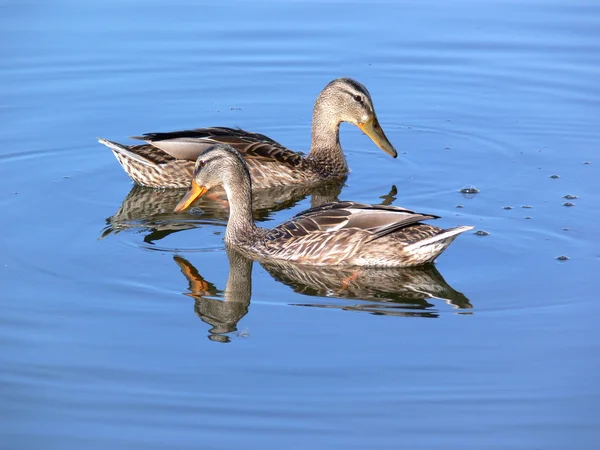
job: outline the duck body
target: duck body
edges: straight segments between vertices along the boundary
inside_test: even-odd
[[[355,202],[345,201],[325,204],[303,212],[272,229],[256,228],[254,233],[231,236],[225,241],[230,245],[242,246],[256,258],[267,258],[302,264],[330,266],[405,267],[433,262],[450,244],[459,234],[473,227],[459,227],[445,230],[420,221],[439,218],[438,216],[423,214],[399,207],[366,204]]]
[[[226,127],[214,127],[172,132],[147,134],[136,138],[143,139],[153,143],[127,146],[104,139],[98,140],[111,149],[119,162],[135,183],[142,186],[156,188],[185,188],[189,187],[195,162],[199,154],[208,148],[218,143],[226,143],[236,149],[244,158],[254,181],[253,188],[258,190],[293,184],[311,184],[326,179],[342,179],[349,173],[347,165],[334,160],[330,161],[306,157],[301,153],[292,151],[264,135]],[[161,147],[168,148],[171,153],[164,151]]]
[[[339,202],[329,203],[301,212],[287,221],[271,229],[256,227],[252,217],[252,193],[250,172],[242,156],[230,146],[219,144],[206,150],[197,160],[189,190],[174,210],[180,212],[186,209],[199,197],[215,186],[223,186],[229,200],[230,215],[225,235],[226,244],[233,246],[255,259],[273,259],[301,264],[320,265],[390,267],[407,267],[434,261],[450,244],[458,234],[473,228],[468,225],[444,230],[421,222],[426,220],[439,218],[433,215],[420,213],[394,206],[372,205],[355,202]]]
[[[203,151],[216,144],[226,144],[236,149],[245,160],[252,177],[254,189],[266,189],[282,185],[314,183],[326,180],[341,179],[348,174],[348,165],[339,141],[339,126],[341,122],[352,123],[366,133],[381,149],[395,158],[397,153],[380,126],[368,90],[361,84],[349,78],[339,78],[329,83],[317,97],[313,111],[311,148],[308,155],[293,151],[265,135],[228,127],[212,127],[162,133],[150,133],[134,137],[147,143],[140,145],[125,145],[99,137],[99,142],[110,148],[127,174],[139,185],[156,188],[187,188],[191,180],[195,161]]]

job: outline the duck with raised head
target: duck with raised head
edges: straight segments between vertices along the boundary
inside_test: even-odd
[[[385,134],[378,121],[370,94],[365,86],[350,78],[339,78],[332,81],[321,91],[314,105],[312,124],[312,138],[310,152],[306,156],[288,149],[265,135],[226,127],[216,127],[161,133],[148,133],[133,139],[145,140],[147,144],[127,146],[101,138],[98,141],[110,148],[123,168],[136,183],[144,186],[158,188],[187,188],[191,180],[195,162],[200,153],[216,143],[222,143],[230,145],[240,152],[247,164],[253,180],[253,188],[260,189],[299,183],[314,183],[324,180],[343,179],[348,174],[348,165],[339,141],[339,128],[341,121],[356,125],[366,134],[385,152],[396,159],[397,153]]]
[[[394,267],[412,266],[434,261],[459,234],[474,227],[468,226],[444,229],[420,222],[439,217],[392,206],[372,205],[348,201],[325,204],[302,212],[272,229],[259,228],[255,225],[252,214],[252,183],[248,166],[240,153],[230,146],[218,144],[202,152],[196,162],[190,187],[174,211],[180,212],[188,208],[199,197],[215,186],[223,186],[230,204],[230,215],[225,234],[225,243],[241,249],[258,259],[271,258],[303,264]]]

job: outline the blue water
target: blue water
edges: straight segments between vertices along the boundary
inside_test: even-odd
[[[374,1],[145,2],[130,1],[79,2],[59,0],[2,3],[0,17],[0,200],[3,221],[0,242],[0,447],[9,449],[202,448],[351,448],[596,449],[600,444],[600,407],[597,275],[600,268],[599,222],[600,4],[592,1]],[[350,124],[341,127],[341,141],[352,171],[339,197],[373,203],[386,202],[442,216],[438,226],[472,225],[489,235],[461,235],[424,276],[437,288],[423,293],[412,272],[387,287],[380,278],[368,279],[353,291],[285,278],[255,262],[251,268],[251,299],[223,294],[231,268],[222,241],[226,215],[197,212],[179,220],[169,212],[177,198],[157,191],[140,201],[149,208],[124,217],[132,184],[108,149],[96,142],[97,135],[124,143],[130,135],[212,125],[235,126],[266,134],[294,150],[308,150],[312,104],[325,83],[338,76],[351,76],[369,87],[382,127],[401,155],[393,161]],[[261,213],[262,226],[271,226],[310,206],[310,197]],[[458,190],[473,184],[480,193],[464,196]],[[193,271],[191,286],[177,261]]]

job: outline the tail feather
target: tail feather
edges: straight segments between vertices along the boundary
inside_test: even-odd
[[[138,162],[147,166],[156,168],[157,164],[131,151],[124,145],[101,138],[98,138],[98,142],[103,144],[110,148],[113,152],[118,153],[128,158],[130,158]]]
[[[410,261],[414,264],[420,264],[432,262],[450,245],[459,234],[474,228],[473,226],[460,226],[454,228],[443,230],[439,233],[435,235],[409,245],[403,249],[404,251]]]
[[[405,250],[407,251],[411,251],[436,243],[440,243],[447,240],[451,238],[453,240],[459,234],[474,228],[473,226],[460,226],[454,228],[446,229],[439,233],[426,239],[416,242],[407,246]]]

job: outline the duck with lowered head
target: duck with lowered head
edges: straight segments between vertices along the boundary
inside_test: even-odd
[[[273,258],[302,264],[395,267],[412,266],[434,261],[460,233],[474,228],[468,225],[444,230],[421,222],[438,216],[419,213],[398,207],[348,202],[328,203],[302,212],[272,229],[259,228],[254,224],[252,213],[252,183],[249,169],[242,155],[230,146],[221,143],[207,149],[198,157],[194,169],[191,184],[185,196],[175,208],[176,213],[186,209],[199,197],[215,186],[223,186],[229,201],[230,213],[225,235],[226,244],[237,247],[256,258]]]

